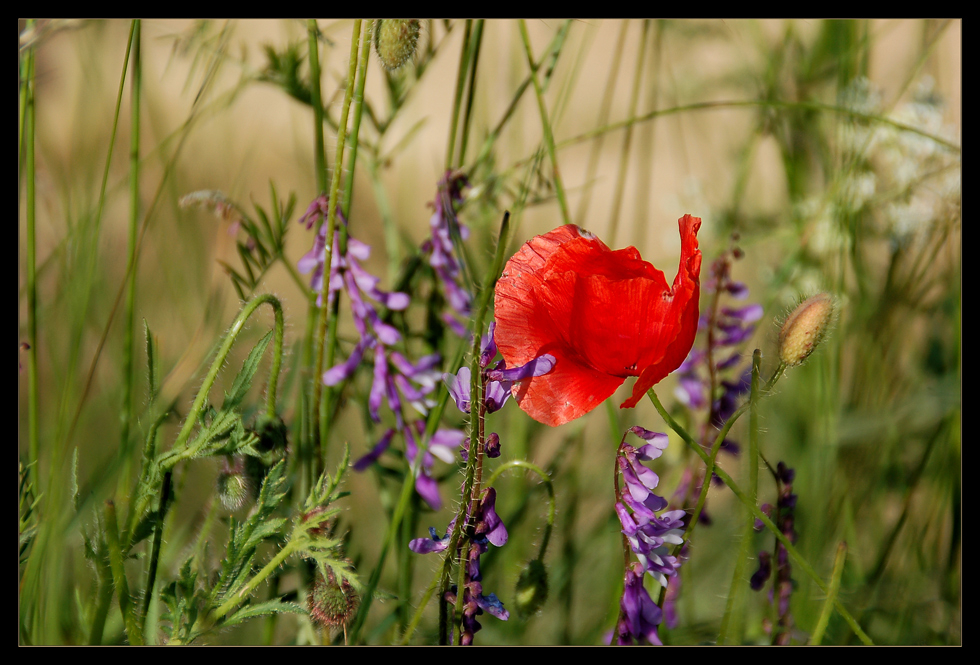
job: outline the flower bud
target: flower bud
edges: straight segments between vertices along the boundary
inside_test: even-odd
[[[326,579],[318,572],[315,579],[313,590],[309,597],[309,609],[311,619],[317,624],[324,627],[333,627],[346,626],[359,607],[359,596],[348,580],[344,580],[338,583],[332,570],[328,569]]]
[[[240,459],[232,465],[226,463],[217,478],[217,493],[223,505],[228,509],[234,511],[242,507],[252,494],[250,482]]]
[[[515,598],[517,610],[522,618],[529,617],[538,611],[547,599],[548,589],[547,571],[541,560],[535,559],[529,563],[521,573],[515,589]]]
[[[779,334],[779,359],[788,366],[795,366],[801,364],[824,338],[831,325],[835,310],[835,304],[832,296],[826,293],[821,293],[810,297],[797,306],[783,324]]]
[[[416,49],[420,30],[420,21],[416,19],[390,19],[376,21],[374,28],[374,44],[376,52],[383,66],[389,70],[396,70],[405,64],[413,55]]]

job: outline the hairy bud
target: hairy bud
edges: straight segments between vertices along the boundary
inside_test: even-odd
[[[376,52],[383,66],[389,70],[396,70],[405,64],[413,55],[416,49],[420,31],[420,21],[416,19],[389,19],[376,21],[374,28],[374,44]]]
[[[234,511],[242,507],[250,497],[252,493],[252,487],[241,460],[240,459],[232,464],[225,463],[217,479],[217,493],[223,505],[228,509]]]
[[[529,617],[538,611],[547,599],[548,593],[548,577],[546,569],[541,560],[535,559],[528,564],[521,573],[515,589],[515,598],[517,610],[521,617]]]
[[[795,366],[801,364],[824,338],[832,323],[835,311],[835,305],[833,297],[825,292],[809,297],[795,308],[783,324],[779,334],[779,359],[788,366]]]
[[[326,579],[318,572],[315,579],[313,590],[309,597],[309,609],[311,619],[320,626],[327,627],[335,627],[346,626],[357,610],[360,600],[358,594],[349,582],[345,580],[338,582],[332,570],[328,569]]]

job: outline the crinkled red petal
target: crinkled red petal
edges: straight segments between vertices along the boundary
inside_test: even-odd
[[[627,376],[639,376],[633,395],[623,406],[633,406],[648,388],[678,367],[691,347],[697,327],[698,281],[700,258],[696,237],[700,219],[686,216],[679,221],[682,240],[681,270],[670,289],[662,272],[643,260],[634,247],[613,251],[594,236],[574,226],[564,226],[528,242],[508,262],[496,288],[496,343],[509,367],[523,364],[547,352],[556,357],[556,367],[548,374],[515,384],[514,393],[522,409],[539,421],[555,426],[585,414],[611,395]]]

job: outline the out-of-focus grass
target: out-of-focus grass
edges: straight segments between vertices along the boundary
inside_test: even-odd
[[[961,23],[948,21],[528,21],[531,55],[538,60],[557,32],[567,30],[556,59],[525,92],[481,163],[476,159],[528,73],[528,54],[516,21],[485,23],[464,165],[478,191],[460,217],[474,230],[468,245],[475,275],[483,279],[502,210],[515,207],[528,165],[541,150],[511,248],[562,223],[558,191],[567,197],[570,216],[615,248],[630,244],[671,277],[677,252],[675,219],[687,212],[704,218],[700,242],[707,266],[737,232],[745,257],[734,268],[767,314],[745,351],[760,347],[769,372],[775,355],[775,323],[802,295],[826,289],[840,300],[836,330],[806,365],[789,372],[762,406],[760,445],[767,458],[795,468],[797,547],[827,580],[839,540],[849,544],[840,596],[876,644],[955,644],[961,642],[960,363],[961,261],[960,222]],[[35,56],[38,337],[31,350],[38,359],[39,449],[35,491],[43,494],[31,519],[61,525],[30,545],[35,586],[22,586],[22,638],[45,643],[85,643],[92,619],[95,576],[82,555],[82,526],[119,485],[124,333],[121,313],[106,327],[126,271],[128,91],[124,96],[102,217],[96,212],[130,23],[118,21],[40,22],[21,44]],[[267,81],[265,44],[282,54],[291,43],[305,53],[305,29],[299,22],[143,22],[140,222],[145,228],[136,278],[135,318],[146,320],[158,342],[162,400],[185,415],[209,351],[238,308],[238,298],[219,261],[240,267],[233,230],[205,212],[177,208],[180,196],[213,188],[250,210],[253,202],[270,210],[269,180],[283,199],[295,192],[300,212],[317,195],[311,111],[281,80]],[[477,643],[599,643],[615,621],[622,581],[619,529],[612,507],[612,457],[619,435],[596,413],[555,431],[540,427],[512,405],[493,418],[507,457],[529,458],[553,473],[560,518],[549,554],[550,600],[528,621],[485,619]],[[431,203],[444,167],[462,29],[430,21],[422,40],[440,47],[423,72],[386,79],[373,58],[365,96],[375,117],[397,110],[389,127],[364,122],[363,142],[354,183],[351,230],[374,249],[367,267],[391,285],[398,262],[427,237]],[[741,531],[739,508],[724,488],[710,491],[711,527],[701,526],[683,569],[679,627],[661,633],[672,644],[715,640]],[[512,532],[508,545],[484,559],[485,585],[506,603],[541,534],[545,492],[531,478],[509,473],[499,484],[498,510]],[[217,466],[202,462],[178,478],[176,514],[168,521],[161,575],[172,577],[210,514]],[[348,478],[352,499],[340,527],[350,533],[349,554],[365,575],[374,564],[395,490],[370,473]],[[294,415],[309,297],[278,265],[265,274],[256,291],[277,293],[286,307],[288,355],[281,408],[287,423]],[[321,22],[323,98],[336,119],[350,44],[349,22]],[[821,609],[820,591],[797,572],[792,606],[799,642],[813,629]],[[381,581],[386,593],[401,587],[394,570],[411,570],[416,595],[435,565],[399,550]],[[374,445],[356,409],[344,411],[331,440],[350,441],[355,457]],[[681,443],[673,440],[657,471],[668,498],[682,471]],[[762,643],[766,598],[753,593],[745,610],[746,642]],[[392,603],[376,603],[363,639],[384,643]],[[291,220],[284,253],[293,264],[311,246],[312,236]],[[653,407],[618,413],[619,425],[665,430]],[[27,370],[20,373],[19,458],[28,461]],[[447,511],[416,516],[407,529],[419,538],[430,524],[441,531],[451,516]],[[147,428],[145,376],[137,372],[133,429]],[[66,519],[73,456],[77,449],[80,517]],[[275,641],[304,639],[303,618],[282,618]],[[856,638],[834,614],[822,643],[848,643]],[[27,338],[26,270],[19,274],[19,342]],[[259,631],[249,626],[215,637],[222,642],[259,642]],[[123,618],[113,604],[104,634],[107,642],[121,640]],[[19,262],[26,262],[25,186],[21,173]],[[739,478],[745,460],[722,456],[721,465]],[[350,319],[341,319],[341,341],[357,336]],[[444,494],[454,491],[458,478],[445,466]],[[544,144],[543,113],[554,136],[554,153]],[[775,502],[774,489],[762,480],[759,500]],[[416,641],[432,641],[434,619],[421,629]],[[333,152],[337,132],[325,126],[327,151]],[[657,390],[670,409],[670,378]],[[178,422],[172,420],[161,440],[172,442]],[[240,366],[246,346],[228,363]],[[92,365],[102,334],[106,347]]]

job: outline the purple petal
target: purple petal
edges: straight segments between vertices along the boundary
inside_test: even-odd
[[[463,366],[458,371],[456,375],[447,373],[443,375],[443,379],[453,399],[460,411],[464,413],[470,413],[470,396],[471,374],[469,367]]]
[[[439,494],[437,482],[432,478],[423,472],[416,479],[415,487],[418,493],[433,510],[439,510],[442,506],[441,498]]]
[[[512,382],[522,380],[527,378],[541,376],[551,371],[557,361],[553,355],[545,354],[534,359],[523,365],[509,369],[501,370],[491,370],[487,374],[491,380]]]
[[[376,461],[380,456],[390,445],[392,438],[395,433],[395,429],[388,429],[384,435],[369,453],[357,460],[353,466],[354,471],[361,472]]]

